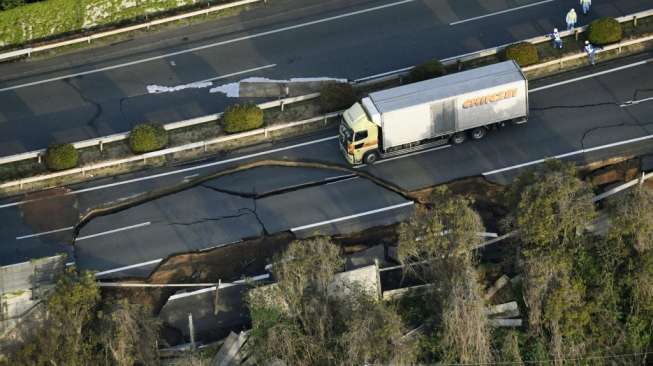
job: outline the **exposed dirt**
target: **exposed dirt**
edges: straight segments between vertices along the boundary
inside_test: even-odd
[[[243,277],[257,275],[263,273],[265,265],[269,264],[274,255],[283,251],[294,238],[292,234],[287,232],[264,237],[252,239],[209,250],[173,255],[163,260],[146,280],[133,280],[133,282],[146,283],[216,283],[220,280],[227,282],[237,280]],[[169,297],[182,288],[106,288],[103,293],[107,296],[117,296],[150,306],[153,312],[157,315]]]
[[[501,203],[501,196],[505,190],[504,186],[487,181],[484,177],[471,177],[444,184],[452,193],[467,196],[473,200],[473,206],[482,218],[487,230],[494,231],[498,231],[498,219],[502,218],[506,214],[507,210]],[[431,194],[436,187],[430,187],[417,191],[411,192],[414,196],[418,197],[421,202],[427,203],[431,201]]]

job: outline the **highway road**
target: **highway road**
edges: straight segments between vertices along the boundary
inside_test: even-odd
[[[397,0],[275,0],[231,17],[167,30],[54,57],[0,64],[0,156],[42,148],[55,141],[70,142],[128,130],[138,122],[169,122],[221,111],[236,100],[220,94],[212,94],[206,89],[195,89],[163,94],[147,94],[147,85],[175,86],[203,80],[212,80],[218,85],[251,76],[279,78],[328,76],[353,79],[414,65],[431,58],[445,58],[551,32],[553,27],[563,28],[563,18],[568,9],[578,5],[576,0]],[[646,9],[651,4],[640,0],[595,0],[590,17],[580,16],[579,26],[599,16],[618,16]]]
[[[256,236],[290,230],[300,237],[317,233],[327,234],[352,232],[397,221],[411,214],[413,203],[364,179],[333,171],[298,168],[261,167],[228,176],[209,180],[195,187],[92,220],[82,227],[75,239],[74,258],[80,268],[99,271],[99,277],[146,276],[160,260],[170,254],[219,246]],[[491,133],[484,140],[465,143],[460,146],[447,146],[358,168],[409,190],[425,187],[465,177],[482,175],[493,181],[505,183],[524,168],[535,166],[545,158],[555,156],[578,162],[594,161],[623,154],[647,155],[653,151],[653,53],[647,53],[542,80],[530,85],[531,116],[528,123]],[[345,164],[337,148],[335,130],[326,130],[312,135],[253,147],[219,158],[109,178],[68,187],[65,195],[57,194],[54,198],[22,197],[0,201],[0,220],[3,224],[0,234],[0,264],[4,265],[59,252],[69,252],[77,217],[91,208],[125,200],[138,194],[200,178],[256,159],[316,160],[337,164]],[[263,195],[256,200],[251,194]]]

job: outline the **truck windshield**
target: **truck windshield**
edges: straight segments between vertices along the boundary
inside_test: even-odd
[[[353,134],[353,130],[352,130],[347,126],[345,121],[343,120],[342,119],[340,126],[340,131],[341,139],[346,143],[350,143],[354,140],[352,140]]]

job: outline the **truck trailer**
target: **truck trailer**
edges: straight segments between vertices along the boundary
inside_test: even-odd
[[[525,123],[528,118],[528,83],[519,66],[513,61],[507,61],[372,93],[344,111],[339,129],[340,150],[350,164],[372,164],[379,159],[429,148],[447,143],[460,144],[470,137],[475,140],[482,139],[489,130],[511,124]]]

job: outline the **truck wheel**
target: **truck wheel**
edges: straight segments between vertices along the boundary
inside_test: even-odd
[[[366,153],[363,158],[363,162],[368,165],[373,165],[378,159],[378,154],[376,151],[372,151],[367,153]]]
[[[483,127],[476,127],[478,128],[474,128],[471,132],[471,135],[472,139],[476,140],[480,140],[481,139],[486,135],[487,131],[487,129]]]
[[[458,132],[460,133],[455,133],[451,138],[451,142],[454,144],[459,144],[463,143],[466,139],[466,134],[463,132]]]

